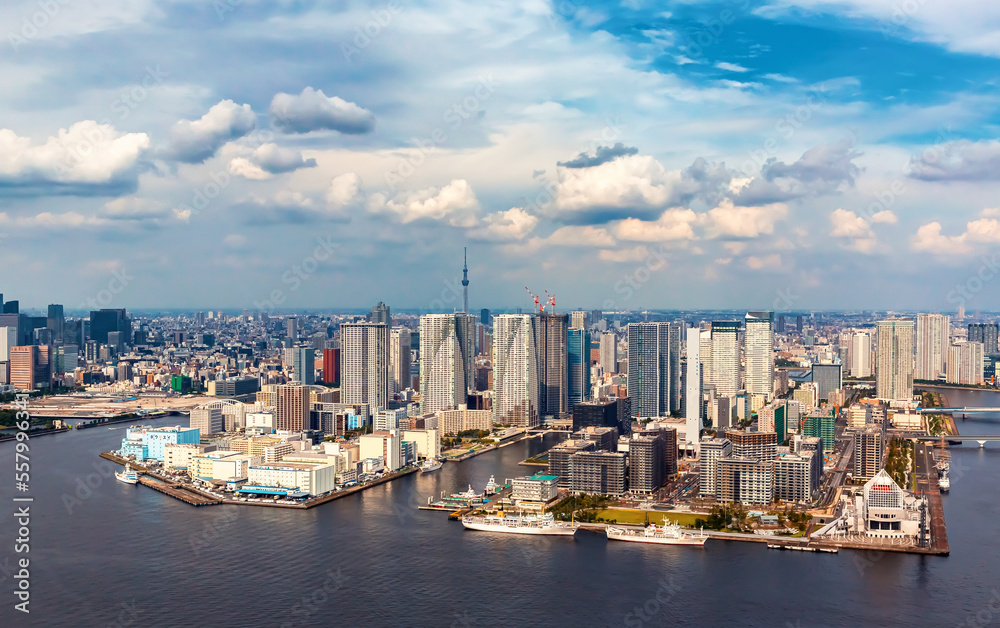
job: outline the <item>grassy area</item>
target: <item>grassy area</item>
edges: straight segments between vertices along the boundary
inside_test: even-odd
[[[606,520],[615,520],[621,524],[644,525],[648,519],[649,523],[662,524],[664,517],[683,526],[693,527],[697,518],[703,518],[707,516],[688,513],[668,513],[660,511],[642,511],[618,509],[605,509],[597,512],[597,517]]]

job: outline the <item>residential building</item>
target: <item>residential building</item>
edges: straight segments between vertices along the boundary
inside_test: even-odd
[[[493,406],[494,414],[493,423],[522,427],[536,427],[539,423],[539,365],[536,354],[535,316],[531,315],[505,315],[496,315],[493,320],[494,334],[492,359],[494,396]]]
[[[725,438],[732,443],[732,457],[744,457],[756,460],[773,461],[776,455],[777,437],[776,432],[754,432],[746,430],[725,430]]]
[[[964,341],[951,345],[948,350],[947,359],[946,382],[951,383],[974,385],[982,384],[984,380],[984,345],[979,342]]]
[[[571,328],[567,331],[568,343],[568,408],[570,412],[575,405],[589,399],[591,392],[591,335],[586,329],[582,328]],[[586,311],[577,313],[586,315]]]
[[[549,416],[560,417],[569,411],[569,367],[568,334],[569,318],[568,314],[542,312],[537,315],[535,323],[535,344],[538,363],[538,412],[541,417]]]
[[[623,453],[600,451],[580,451],[573,454],[571,462],[572,476],[572,492],[579,494],[596,494],[617,497],[621,496],[626,490],[626,459]]]
[[[341,336],[341,401],[348,404],[365,403],[371,408],[386,407],[389,398],[388,331],[387,325],[383,323],[343,323],[340,330]]]
[[[555,499],[558,495],[558,477],[552,475],[536,474],[532,476],[513,478],[511,498],[516,507],[521,508],[537,509]]]
[[[745,388],[747,393],[763,395],[768,401],[773,394],[774,368],[774,316],[772,311],[751,311],[745,315]]]
[[[875,476],[883,466],[883,459],[885,452],[885,433],[883,427],[879,425],[868,425],[854,431],[853,437],[854,443],[853,459],[854,463],[853,474],[855,480],[867,480]]]
[[[293,432],[309,429],[311,425],[309,393],[310,389],[301,383],[276,385],[275,412],[275,429],[279,431],[283,430]]]
[[[719,475],[718,486],[719,493],[718,500],[724,503],[734,503],[761,505],[767,505],[773,500],[774,492],[774,461],[767,461],[733,455],[725,458],[721,458],[718,462]]]
[[[950,316],[938,314],[918,314],[916,320],[916,363],[913,375],[915,379],[930,380],[935,380],[945,372],[950,342]]]
[[[411,375],[411,331],[403,326],[390,329],[389,360],[393,394],[397,394],[412,386]]]
[[[876,356],[876,394],[879,399],[892,400],[911,400],[913,395],[914,324],[912,320],[895,319],[876,322],[877,345]],[[933,359],[928,358],[928,365],[933,364]]]
[[[985,356],[997,355],[1000,351],[998,348],[998,332],[1000,332],[1000,326],[996,323],[972,323],[968,325],[968,331],[967,340],[970,342],[978,342],[983,344],[983,352]]]
[[[740,358],[739,335],[741,324],[737,321],[717,321],[711,323],[711,371],[710,384],[715,387],[716,395],[721,396],[730,396],[735,395],[741,390],[740,381]]]
[[[804,451],[798,454],[779,454],[774,462],[774,497],[785,501],[806,503],[811,502],[814,494],[820,489],[822,470],[822,466],[815,464],[822,456],[821,452]]]
[[[702,372],[700,354],[700,343],[701,331],[696,327],[686,328],[686,375],[684,397],[684,414],[686,421],[686,435],[687,441],[697,455],[700,445],[700,433],[703,423]]]
[[[590,441],[583,441],[567,440],[550,449],[548,456],[548,474],[558,477],[558,487],[567,489],[572,487],[572,459],[575,454],[585,451],[595,451],[595,443]]]
[[[422,409],[426,412],[435,412],[446,409],[454,409],[466,403],[469,390],[473,387],[474,367],[474,317],[463,314],[431,314],[420,317],[420,373],[421,391],[423,395]]]
[[[588,401],[575,404],[572,409],[573,423],[573,430],[577,431],[589,427],[620,427],[618,417],[619,413],[618,406],[619,400],[611,399],[610,400]]]
[[[730,457],[732,453],[732,443],[724,438],[706,438],[700,442],[701,459],[700,472],[700,496],[718,496],[719,486],[719,460]]]
[[[600,365],[602,373],[612,374],[617,372],[618,355],[617,354],[617,340],[614,332],[606,332],[601,334],[600,341]]]
[[[633,417],[650,417],[667,416],[680,409],[680,325],[663,322],[648,323],[630,323],[627,327],[628,351],[628,393],[631,400]]]
[[[654,493],[661,488],[666,480],[664,455],[665,451],[664,438],[662,434],[644,434],[634,433],[628,441],[629,451],[629,489],[632,493],[649,494]]]
[[[216,403],[198,407],[192,409],[190,413],[190,427],[198,429],[201,435],[208,435],[221,433],[224,431],[223,414],[221,407],[217,401]]]

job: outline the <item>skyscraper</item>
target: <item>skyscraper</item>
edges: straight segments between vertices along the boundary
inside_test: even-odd
[[[494,333],[492,361],[494,373],[494,423],[514,425],[520,427],[533,427],[539,424],[538,401],[539,397],[538,368],[536,349],[535,316],[522,314],[518,315],[498,315],[493,318]]]
[[[680,387],[680,329],[678,325],[664,322],[631,323],[627,326],[628,346],[628,389],[633,417],[639,416],[652,418],[669,415],[679,409]]]
[[[746,364],[745,387],[747,393],[763,395],[768,400],[772,397],[774,382],[774,347],[773,312],[766,311],[751,311],[745,315],[745,360]]]
[[[285,320],[286,328],[286,335],[289,340],[293,342],[297,340],[298,336],[297,318],[294,316],[290,316]]]
[[[483,326],[489,326],[491,321],[491,317],[490,310],[486,308],[482,308],[480,314],[480,321]]]
[[[295,379],[305,385],[311,385],[315,384],[315,350],[310,347],[297,347],[290,350],[293,352],[292,369],[293,367]]]
[[[298,432],[310,428],[310,395],[308,387],[300,383],[277,385],[276,395],[275,430],[284,430]]]
[[[392,325],[391,311],[389,306],[381,301],[371,308],[370,323],[381,323],[386,325],[387,329],[391,329]]]
[[[380,323],[359,322],[341,324],[341,402],[347,404],[368,404],[370,412],[386,406],[389,396],[388,333],[387,325]]]
[[[571,318],[570,329],[587,329],[587,317],[588,313],[585,311],[573,311],[571,314]]]
[[[590,365],[591,345],[591,337],[589,332],[582,328],[570,328],[568,332],[568,403],[571,410],[576,404],[590,399],[591,385],[591,369]]]
[[[421,410],[426,413],[458,408],[458,406],[466,403],[469,384],[466,379],[466,372],[458,329],[457,316],[453,314],[431,314],[420,317],[420,380],[423,399]]]
[[[122,332],[121,340],[123,345],[131,344],[131,322],[125,309],[102,309],[98,311],[90,311],[90,339],[94,340],[101,344],[108,344],[108,334],[112,332]]]
[[[948,355],[950,324],[950,316],[938,314],[918,314],[916,321],[916,365],[914,371],[914,379],[935,380],[945,372]]]
[[[390,340],[389,361],[391,374],[393,394],[397,394],[403,390],[411,387],[412,383],[410,374],[411,368],[411,335],[410,330],[403,327],[398,327],[390,330]]]
[[[948,383],[975,385],[983,383],[984,377],[984,359],[983,344],[979,342],[967,342],[955,343],[949,347],[946,379]]]
[[[983,343],[984,356],[995,355],[998,353],[998,332],[1000,332],[1000,326],[996,323],[973,323],[968,325],[968,341]]]
[[[693,445],[696,454],[698,453],[700,440],[700,432],[703,420],[701,415],[702,401],[701,387],[700,340],[701,333],[699,327],[686,328],[686,363],[687,367],[684,398],[685,404],[685,437],[688,444]]]
[[[52,338],[57,341],[64,341],[65,318],[63,305],[55,304],[49,304],[47,314],[47,327],[52,333]]]
[[[866,332],[857,332],[853,334],[852,341],[850,372],[853,377],[868,377],[872,375],[871,364],[871,335]]]
[[[537,316],[535,323],[536,343],[538,366],[539,393],[538,412],[540,416],[560,416],[568,412],[568,330],[569,316],[565,314],[543,313]]]
[[[612,374],[617,372],[617,363],[618,359],[617,350],[617,340],[614,332],[601,333],[599,349],[601,372]]]
[[[714,385],[718,396],[735,396],[740,389],[740,372],[739,333],[741,325],[738,321],[717,321],[711,323],[711,384]]]
[[[879,399],[896,400],[908,400],[912,399],[914,348],[914,320],[895,319],[876,322],[877,345],[876,356],[876,394]]]
[[[338,384],[340,381],[340,348],[325,348],[323,351],[323,382],[329,384]]]

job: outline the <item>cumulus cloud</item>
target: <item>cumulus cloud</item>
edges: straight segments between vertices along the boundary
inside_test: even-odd
[[[965,240],[964,234],[959,236],[945,236],[941,233],[942,227],[940,223],[935,221],[921,226],[912,240],[912,248],[917,251],[926,251],[939,256],[959,255],[968,253],[970,249]]]
[[[631,218],[622,221],[617,225],[616,234],[619,240],[648,242],[677,240],[691,240],[695,238],[693,226],[697,223],[699,219],[696,213],[689,209],[672,209],[666,211],[655,221],[647,221]]]
[[[818,145],[806,151],[796,163],[788,164],[771,158],[762,166],[760,174],[741,188],[735,199],[739,204],[756,205],[787,201],[808,196],[828,194],[838,191],[842,186],[852,187],[861,171],[852,161],[860,156],[848,139],[832,144]]]
[[[645,244],[619,250],[603,249],[598,251],[598,259],[609,262],[620,263],[633,263],[640,262],[649,258],[651,254]]]
[[[926,181],[990,181],[1000,179],[1000,140],[985,140],[973,142],[968,140],[959,140],[928,149],[921,154],[911,158],[909,177]]]
[[[780,254],[770,254],[772,255],[760,256],[750,256],[746,258],[745,262],[748,267],[754,270],[771,269],[779,269],[782,265],[782,260]]]
[[[606,229],[587,225],[588,226],[565,226],[558,229],[546,239],[546,243],[561,246],[577,246],[610,247],[615,245],[615,240]]]
[[[198,120],[181,120],[174,125],[170,133],[170,145],[168,156],[178,161],[186,163],[201,163],[214,156],[217,150],[227,142],[242,137],[254,129],[256,125],[256,116],[248,104],[239,105],[231,100],[223,100],[209,109],[207,113]]]
[[[113,126],[92,121],[82,121],[72,125],[69,129],[60,129],[57,136],[48,138],[44,144],[34,144],[30,138],[18,136],[13,130],[0,129],[0,194],[15,195],[88,195],[117,194],[135,189],[142,156],[150,145],[149,137],[143,133],[121,134]]]
[[[777,222],[786,218],[788,214],[787,204],[776,203],[760,206],[736,206],[731,200],[725,199],[716,207],[707,212],[707,233],[709,237],[722,238],[755,238],[761,235],[769,235],[774,233],[774,227]]]
[[[361,191],[361,179],[357,173],[347,173],[336,176],[331,182],[331,184],[326,193],[325,198],[328,208],[332,210],[338,210],[358,204],[361,200],[362,196]]]
[[[304,159],[299,151],[280,147],[272,143],[260,145],[254,152],[254,160],[262,169],[270,173],[275,174],[290,172],[298,169],[315,167],[317,163],[314,158]]]
[[[328,97],[320,90],[307,87],[298,95],[279,93],[274,96],[270,105],[270,112],[275,121],[276,126],[287,133],[306,133],[318,130],[334,130],[344,134],[368,134],[374,129],[375,119],[372,113],[354,103],[343,100],[338,97]]]
[[[469,236],[477,239],[496,241],[520,241],[532,233],[538,222],[538,218],[530,214],[521,208],[516,207],[503,211],[499,211],[484,217],[480,225],[470,230]]]
[[[566,168],[587,168],[601,165],[619,157],[636,155],[638,153],[638,149],[634,147],[628,147],[619,142],[612,146],[598,146],[592,154],[585,152],[581,153],[574,159],[564,162],[557,162],[557,165]]]
[[[442,221],[452,226],[471,227],[476,225],[479,203],[471,186],[463,179],[455,179],[442,188],[430,188],[416,192],[402,193],[391,199],[380,193],[374,194],[370,197],[368,204],[369,211],[376,213],[388,213],[396,216],[404,224],[423,219]]]
[[[680,181],[680,174],[666,171],[660,163],[650,156],[633,155],[615,159],[590,168],[565,168],[559,171],[559,181],[556,186],[555,199],[550,210],[558,217],[568,221],[599,221],[627,217],[654,218],[675,199],[675,187]]]
[[[872,222],[875,223],[896,224],[898,220],[897,216],[890,210],[883,210],[872,215]]]
[[[830,235],[834,237],[854,238],[865,237],[870,237],[872,234],[868,221],[861,217],[852,211],[841,209],[837,209],[830,214],[830,220],[832,228]]]

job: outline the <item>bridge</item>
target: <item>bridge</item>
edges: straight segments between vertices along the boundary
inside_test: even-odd
[[[956,408],[917,408],[916,412],[921,413],[943,413],[962,414],[985,413],[1000,413],[1000,408],[994,407],[966,407]]]
[[[933,442],[938,441],[960,442],[966,440],[976,440],[982,448],[987,441],[1000,441],[1000,435],[972,435],[962,434],[960,435],[920,435],[906,436],[910,440],[917,440]]]

